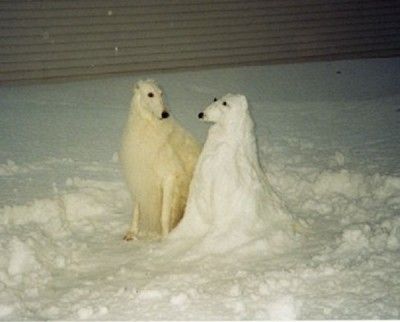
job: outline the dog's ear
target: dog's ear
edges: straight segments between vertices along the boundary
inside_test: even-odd
[[[133,88],[133,89],[134,94],[135,92],[139,91],[140,87],[140,81],[139,81],[137,82],[136,82]]]

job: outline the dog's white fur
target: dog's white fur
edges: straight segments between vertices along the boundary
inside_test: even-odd
[[[133,202],[132,223],[123,239],[128,240],[139,238],[155,238],[164,237],[178,224],[182,217],[185,209],[189,186],[194,168],[200,152],[200,147],[196,140],[175,121],[170,117],[164,118],[167,111],[161,90],[153,80],[138,81],[135,87],[128,119],[124,131],[119,156],[123,172],[129,188]]]

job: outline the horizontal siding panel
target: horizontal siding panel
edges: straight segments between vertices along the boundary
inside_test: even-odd
[[[157,13],[151,12],[144,14],[140,12],[130,15],[118,15],[105,13],[101,16],[96,16],[62,17],[34,19],[26,18],[22,20],[13,18],[9,19],[3,17],[0,22],[0,26],[4,31],[15,32],[25,32],[34,34],[38,29],[49,28],[56,34],[65,32],[65,29],[59,27],[65,26],[69,27],[73,26],[98,25],[143,24],[147,24],[153,22],[165,22],[174,24],[180,21],[207,21],[211,23],[220,19],[231,19],[247,17],[263,17],[266,21],[277,22],[281,22],[297,20],[304,20],[341,19],[362,18],[367,19],[372,16],[396,15],[400,13],[400,6],[383,6],[375,8],[355,8],[351,10],[307,10],[303,8],[297,12],[292,12],[288,9],[286,13],[279,13],[267,8],[250,8],[243,10],[239,9],[235,10],[216,10],[205,12],[169,12]],[[203,19],[206,13],[207,19]],[[22,29],[14,31],[15,28]]]
[[[233,33],[246,34],[261,32],[266,36],[279,34],[284,36],[299,32],[310,33],[319,33],[320,31],[340,33],[361,30],[367,30],[374,29],[379,30],[389,28],[400,29],[400,21],[398,15],[386,16],[385,21],[381,23],[373,20],[368,22],[354,21],[350,22],[346,20],[342,22],[325,20],[321,21],[306,21],[281,24],[275,23],[270,23],[266,24],[256,20],[250,21],[244,21],[245,28],[242,24],[240,25],[232,24],[216,26],[207,26],[200,28],[192,28],[184,27],[177,29],[141,30],[117,33],[113,32],[84,33],[73,35],[66,35],[54,37],[45,33],[39,37],[34,38],[30,37],[20,37],[9,39],[6,37],[0,39],[0,45],[9,47],[16,46],[31,46],[29,47],[53,44],[55,48],[62,44],[84,44],[96,42],[109,43],[123,42],[127,43],[137,41],[157,41],[165,39],[189,37],[195,41],[199,37],[204,37],[219,34],[224,34],[228,36]]]
[[[38,12],[31,13],[31,10],[10,10],[7,15],[7,19],[15,19],[19,20],[28,19],[36,19],[45,24],[46,24],[42,19],[57,18],[86,17],[102,17],[107,16],[111,17],[147,15],[162,14],[171,13],[176,14],[185,13],[202,12],[204,13],[212,11],[222,12],[226,11],[227,7],[225,3],[214,2],[210,7],[210,3],[206,3],[194,4],[190,6],[186,4],[172,6],[168,5],[168,2],[164,2],[157,6],[145,6],[115,7],[96,8],[82,9],[78,12],[74,9],[52,10],[42,10]],[[275,13],[286,13],[284,8],[270,6],[268,2],[252,1],[240,1],[240,2],[229,3],[229,11],[238,10],[243,10],[267,8]],[[300,10],[304,10],[304,7],[300,7]],[[297,7],[293,7],[295,11]]]
[[[239,14],[252,16],[256,13],[260,15],[276,16],[277,15],[295,15],[305,13],[315,14],[327,13],[334,15],[345,16],[354,15],[354,11],[359,15],[371,14],[372,10],[384,13],[386,11],[400,7],[399,1],[383,1],[381,2],[365,0],[360,3],[337,3],[314,6],[308,6],[276,7],[270,6],[268,1],[242,2],[229,4],[228,9],[226,4],[213,3],[190,6],[186,5],[162,5],[158,7],[149,7],[143,6],[139,7],[92,9],[82,9],[78,11],[73,9],[57,10],[9,10],[0,23],[0,26],[21,27],[42,27],[78,24],[87,21],[95,23],[131,23],[133,18],[141,22],[151,21],[152,17],[156,16],[156,21],[160,20],[181,19],[204,20],[204,15],[206,14],[216,18],[237,16]]]
[[[145,7],[162,7],[168,5],[173,5],[177,6],[182,5],[186,5],[191,7],[197,5],[206,5],[221,4],[230,5],[243,2],[243,0],[176,0],[172,1],[160,0],[112,0],[61,0],[53,1],[31,0],[21,0],[17,1],[13,0],[2,0],[0,3],[0,10],[30,10],[34,9],[43,10],[65,10],[69,9],[76,10],[76,8],[83,9],[111,8],[109,7],[118,8]],[[266,0],[265,3],[272,7],[291,7],[300,5],[303,6],[321,6],[321,0]],[[340,1],[334,0],[325,0],[322,4],[329,5],[355,3],[355,0],[344,0]],[[361,3],[370,2],[373,0],[365,0]],[[247,2],[257,2],[254,0],[250,0]]]
[[[30,62],[14,64],[0,64],[0,68],[3,72],[14,71],[27,71],[39,69],[45,70],[49,69],[68,68],[77,68],[75,67],[89,68],[95,66],[111,64],[130,64],[134,63],[139,64],[155,61],[170,61],[174,59],[181,60],[221,57],[232,55],[244,56],[254,54],[259,54],[276,53],[288,51],[307,51],[318,50],[321,48],[330,48],[363,47],[367,48],[370,46],[375,48],[387,45],[387,39],[378,38],[354,39],[335,41],[322,41],[306,43],[286,43],[269,45],[267,50],[263,44],[258,44],[254,46],[238,47],[233,47],[228,50],[224,49],[214,49],[206,51],[191,50],[176,52],[178,51],[168,52],[145,52],[137,55],[121,56],[99,57],[87,59],[76,59],[40,62]],[[395,35],[390,39],[395,43],[400,44],[400,35]]]
[[[11,10],[30,10],[34,9],[43,10],[65,10],[70,9],[75,10],[78,8],[81,10],[87,9],[108,8],[121,8],[144,7],[153,7],[160,8],[169,5],[177,6],[182,5],[193,7],[197,5],[207,5],[224,4],[228,9],[231,5],[244,2],[243,0],[175,0],[171,1],[161,0],[89,0],[59,0],[55,1],[29,0],[21,0],[17,1],[13,0],[2,0],[0,3],[0,9]],[[373,0],[364,0],[360,1],[350,0],[268,0],[261,1],[249,0],[245,2],[254,2],[263,3],[270,7],[277,7],[284,8],[298,6],[308,7],[311,6],[341,6],[352,5],[363,6],[368,3],[374,2]],[[388,0],[376,1],[375,2],[396,2],[394,0]]]
[[[251,17],[253,18],[239,17],[235,20],[229,19],[221,19],[211,24],[206,21],[177,21],[173,23],[163,22],[159,22],[140,24],[93,25],[75,26],[71,27],[37,28],[33,28],[25,31],[19,28],[13,29],[2,29],[4,43],[22,44],[26,45],[30,43],[57,43],[69,41],[76,36],[89,38],[93,35],[99,35],[105,39],[122,39],[131,38],[133,33],[141,32],[142,33],[158,32],[163,31],[166,35],[169,30],[174,36],[177,29],[187,30],[187,32],[196,32],[200,34],[206,34],[211,30],[225,31],[235,30],[243,32],[261,31],[272,32],[284,30],[298,30],[300,25],[302,29],[312,29],[315,31],[316,26],[325,30],[339,30],[343,26],[348,26],[357,30],[366,27],[380,29],[387,28],[388,25],[397,28],[400,26],[399,14],[389,14],[383,17],[369,17],[350,19],[344,19],[340,20],[336,19],[307,20],[300,22],[297,20],[289,21],[269,20],[267,24],[264,17]],[[343,23],[338,24],[339,20]],[[136,34],[133,35],[138,38]]]
[[[187,51],[209,51],[217,49],[234,50],[237,48],[256,47],[266,47],[279,45],[284,46],[292,44],[303,44],[307,45],[315,42],[323,46],[325,42],[337,43],[339,46],[342,41],[351,42],[373,40],[377,39],[389,42],[400,42],[400,36],[396,29],[384,29],[380,30],[366,30],[356,32],[352,31],[347,33],[345,36],[335,33],[323,33],[315,34],[293,33],[284,37],[281,35],[265,37],[263,33],[255,33],[242,35],[233,33],[228,35],[222,34],[217,34],[210,36],[204,37],[202,42],[199,37],[196,42],[190,42],[191,38],[187,38],[185,43],[180,42],[177,38],[175,43],[170,43],[164,42],[162,46],[158,43],[150,42],[146,45],[140,45],[135,42],[135,47],[113,47],[91,50],[75,50],[67,51],[30,53],[25,52],[18,54],[0,55],[0,67],[2,70],[13,69],[23,66],[22,62],[30,61],[35,62],[41,61],[47,63],[60,60],[64,61],[69,60],[94,59],[104,57],[108,59],[115,59],[127,56],[148,55],[154,53],[177,53]]]
[[[0,3],[0,81],[79,77],[116,73],[245,64],[302,61],[322,59],[389,56],[400,54],[400,0],[373,1],[369,0],[251,0],[247,1],[231,0],[145,0],[58,0],[4,1]]]
[[[125,32],[105,32],[69,34],[53,35],[44,29],[40,35],[34,36],[6,37],[6,35],[0,39],[0,46],[34,45],[44,43],[68,43],[102,41],[129,40],[136,39],[149,38],[195,36],[213,34],[216,32],[227,34],[237,32],[246,32],[263,31],[267,32],[275,29],[296,28],[314,28],[315,33],[321,27],[328,26],[335,27],[348,24],[351,25],[369,24],[371,27],[386,23],[393,23],[400,26],[400,14],[391,14],[383,17],[370,16],[361,18],[357,17],[353,19],[327,19],[299,20],[295,18],[280,20],[276,18],[265,21],[263,17],[260,19],[250,19],[243,21],[238,17],[237,24],[215,25],[209,24],[208,26],[196,28],[177,27],[173,28],[147,29],[143,28]]]
[[[127,74],[150,71],[175,70],[199,68],[238,65],[249,65],[265,63],[286,63],[296,61],[304,62],[309,61],[358,58],[367,58],[390,57],[398,54],[400,47],[396,46],[392,48],[384,44],[373,46],[360,46],[339,48],[337,47],[322,48],[317,50],[297,51],[292,52],[288,51],[271,54],[256,54],[240,56],[234,55],[210,58],[179,60],[174,59],[170,61],[157,61],[149,63],[94,66],[85,69],[79,68],[45,70],[39,70],[28,72],[17,72],[0,74],[0,81],[7,80],[12,77],[14,80],[27,81],[38,79],[55,79],[84,78],[92,76],[115,74]]]
[[[392,22],[388,21],[380,24],[377,28],[368,24],[351,24],[331,25],[321,26],[316,32],[315,27],[306,26],[308,28],[286,28],[288,29],[267,28],[263,26],[250,30],[225,33],[218,30],[208,34],[200,35],[195,38],[191,35],[176,37],[169,37],[155,38],[145,37],[128,40],[121,44],[121,40],[117,39],[106,41],[92,41],[78,42],[31,45],[10,45],[2,47],[0,55],[0,61],[18,61],[20,56],[23,61],[30,57],[35,59],[41,55],[59,55],[63,53],[76,52],[84,55],[93,51],[98,52],[102,50],[107,52],[117,50],[122,51],[126,49],[143,47],[148,46],[184,46],[198,43],[205,44],[214,42],[217,45],[222,42],[250,39],[268,39],[276,37],[292,38],[301,37],[315,37],[315,39],[341,37],[345,38],[352,37],[366,37],[370,35],[381,35],[397,33],[400,28],[400,22]]]
[[[2,67],[6,69],[7,63],[17,63],[29,61],[35,62],[40,61],[50,61],[89,58],[140,55],[157,52],[173,52],[189,50],[208,50],[225,48],[229,49],[237,47],[254,47],[255,45],[268,46],[276,44],[295,43],[309,43],[313,41],[323,42],[329,40],[333,41],[337,39],[347,39],[350,41],[354,39],[365,38],[376,38],[385,39],[389,41],[398,41],[398,35],[397,30],[383,30],[379,31],[373,30],[372,31],[354,32],[348,33],[345,37],[332,34],[293,35],[286,37],[278,37],[260,38],[258,34],[239,36],[241,35],[234,35],[230,42],[224,41],[227,37],[223,35],[215,35],[211,37],[206,37],[205,41],[165,44],[161,47],[153,44],[131,47],[113,47],[97,49],[77,50],[64,51],[54,52],[50,51],[42,53],[30,53],[24,52],[20,54],[16,54],[0,55],[1,64],[6,64]]]

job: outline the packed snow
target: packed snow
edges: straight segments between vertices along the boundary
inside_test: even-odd
[[[215,98],[214,102],[199,114],[199,118],[214,124],[209,129],[207,138],[196,166],[191,185],[184,219],[171,235],[171,239],[184,238],[191,240],[199,236],[194,252],[198,254],[224,253],[229,250],[236,249],[255,240],[259,245],[264,241],[266,252],[272,253],[281,251],[290,243],[293,236],[293,227],[295,223],[292,219],[282,200],[277,195],[268,180],[259,163],[253,122],[250,116],[246,97],[239,94],[227,94],[219,100]],[[179,240],[180,243],[187,243],[187,240]]]
[[[167,73],[48,84],[0,87],[0,320],[118,320],[163,319],[186,320],[343,319],[400,319],[400,151],[398,140],[400,133],[400,58],[271,66],[260,66],[173,73]],[[122,239],[130,219],[130,197],[121,175],[117,153],[135,81],[142,78],[153,78],[163,87],[170,112],[202,142],[206,141],[210,125],[199,122],[197,115],[216,98],[229,92],[244,94],[248,100],[250,113],[254,121],[259,160],[271,186],[282,201],[292,220],[303,224],[292,245],[277,252],[268,251],[263,236],[218,251],[214,249],[199,247],[199,236],[156,242],[143,240],[127,242]],[[231,238],[222,217],[218,218],[224,237]],[[244,216],[238,224],[248,224]]]

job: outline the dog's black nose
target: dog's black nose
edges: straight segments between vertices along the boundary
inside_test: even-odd
[[[161,115],[162,118],[164,119],[169,117],[169,113],[167,111],[163,111]]]
[[[204,117],[204,113],[202,112],[201,111],[198,115],[198,118],[202,119]]]

